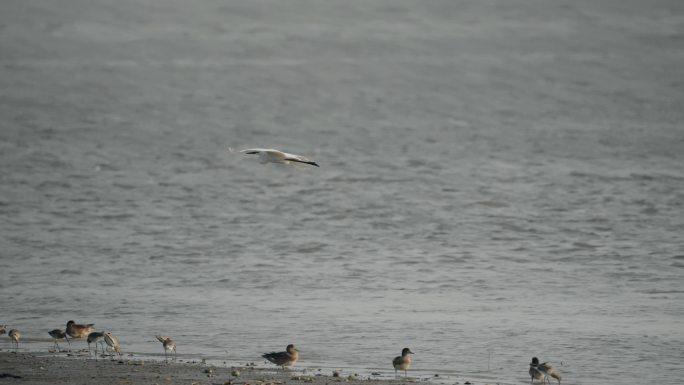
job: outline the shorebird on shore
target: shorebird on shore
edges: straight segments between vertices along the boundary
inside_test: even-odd
[[[539,361],[537,357],[533,357],[531,362],[530,364],[529,373],[531,377],[531,384],[535,380],[543,381],[544,379],[544,375],[541,371],[537,370],[537,366],[539,365]]]
[[[98,343],[102,344],[104,336],[104,332],[92,332],[88,334],[87,339],[89,353],[90,355],[90,344],[93,343],[95,344],[95,357],[97,361],[97,345]],[[104,355],[104,346],[102,346],[102,352]]]
[[[174,361],[176,358],[176,344],[171,338],[171,337],[163,335],[159,335],[155,337],[162,343],[164,349],[165,355],[165,359],[168,360],[167,356],[167,352],[169,351],[173,351],[174,353]]]
[[[408,348],[404,348],[401,355],[394,358],[392,362],[393,366],[395,369],[395,379],[397,376],[397,370],[405,370],[405,378],[407,375],[407,370],[411,363],[411,359],[409,354],[415,354]]]
[[[59,329],[55,329],[53,330],[48,332],[48,333],[53,339],[53,341],[58,350],[60,350],[60,348],[57,341],[62,339],[66,339],[66,340],[70,346],[70,343],[67,334],[63,331]]]
[[[261,356],[272,363],[282,367],[283,369],[287,366],[292,366],[298,359],[299,355],[298,351],[293,344],[289,344],[286,348],[286,351],[280,352],[276,352],[266,353]]]
[[[6,333],[6,329],[7,325],[0,325],[0,335],[2,335]]]
[[[530,366],[529,373],[531,376],[531,384],[536,379],[540,380],[542,383],[546,381],[550,382],[548,377],[552,377],[557,380],[559,385],[561,381],[561,376],[559,372],[554,368],[547,363],[539,363],[538,357],[533,357]]]
[[[113,351],[117,353],[118,353],[120,357],[122,355],[118,338],[109,332],[105,332],[104,335],[104,340],[107,345],[111,347]]]
[[[80,338],[87,337],[91,332],[95,329],[93,328],[94,324],[76,324],[73,320],[69,320],[66,325],[66,334],[73,338]]]
[[[19,340],[21,337],[21,335],[17,329],[11,329],[8,334],[9,338],[11,338],[15,345],[15,351],[18,351]]]
[[[260,163],[264,164],[267,163],[278,163],[283,164],[300,163],[312,165],[317,167],[321,167],[317,163],[303,156],[284,152],[274,149],[254,148],[256,149],[249,149],[241,150],[240,153],[251,154],[257,154],[259,157]]]

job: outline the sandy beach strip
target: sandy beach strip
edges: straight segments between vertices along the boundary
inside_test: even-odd
[[[322,385],[350,382],[360,382],[371,385],[390,385],[418,381],[410,378],[406,379],[400,378],[396,380],[358,378],[349,373],[342,373],[339,377],[335,377],[330,373],[310,372],[298,370],[284,370],[272,368],[246,367],[223,367],[210,365],[199,362],[170,362],[136,359],[129,357],[104,358],[99,360],[75,358],[27,352],[23,353],[0,352],[0,384],[50,385],[79,384],[124,385],[130,384],[169,385],[173,384],[194,385]]]

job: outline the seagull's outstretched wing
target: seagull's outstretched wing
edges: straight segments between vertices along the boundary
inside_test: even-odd
[[[311,165],[318,167],[320,167],[317,163],[303,156],[294,154],[284,153],[280,153],[284,155],[284,160],[286,161],[303,163]]]
[[[253,149],[244,149],[239,151],[239,152],[249,154],[258,154],[264,152],[264,153],[273,152],[279,152],[279,151],[272,149],[255,148]]]
[[[240,150],[239,152],[247,154],[258,154],[260,159],[264,163],[282,163],[287,164],[291,162],[308,164],[313,166],[320,167],[317,163],[303,156],[295,154],[286,153],[275,149],[254,148],[252,149],[248,149]]]

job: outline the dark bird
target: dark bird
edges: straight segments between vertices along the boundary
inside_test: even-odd
[[[90,354],[90,344],[93,343],[95,344],[95,357],[97,361],[97,347],[98,341],[101,345],[102,344],[104,337],[104,332],[92,332],[88,334],[87,339],[88,346],[89,352]],[[104,346],[102,346],[102,353],[104,356]]]
[[[66,340],[70,346],[70,343],[67,334],[63,331],[59,329],[55,329],[53,330],[48,332],[48,333],[53,339],[53,341],[58,350],[60,350],[60,348],[57,341],[62,339],[66,339]]]

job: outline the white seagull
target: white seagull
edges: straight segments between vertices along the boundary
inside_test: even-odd
[[[308,164],[313,166],[320,167],[317,163],[303,156],[294,154],[286,153],[278,150],[272,149],[261,149],[258,148],[254,149],[249,149],[241,150],[240,153],[251,154],[258,154],[261,163],[271,163],[290,164],[291,162]]]

